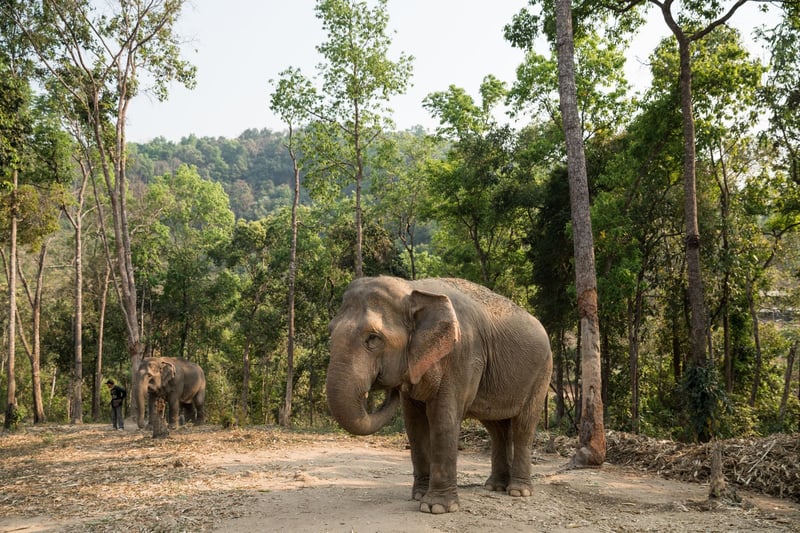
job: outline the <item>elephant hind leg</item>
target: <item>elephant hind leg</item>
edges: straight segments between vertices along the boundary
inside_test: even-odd
[[[537,425],[539,420],[539,413],[537,409],[530,409],[511,420],[511,433],[513,437],[513,459],[511,463],[511,478],[507,490],[509,495],[517,497],[531,497],[533,486],[531,480],[531,450]]]
[[[484,488],[491,491],[507,491],[511,478],[511,460],[513,452],[513,446],[511,438],[511,421],[508,419],[495,421],[480,421],[486,428],[490,436],[492,453],[491,460],[491,472],[490,476],[485,483]]]

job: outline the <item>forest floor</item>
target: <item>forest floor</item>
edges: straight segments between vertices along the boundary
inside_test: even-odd
[[[658,532],[800,531],[800,498],[793,492],[784,500],[735,485],[737,497],[726,501],[708,500],[709,484],[665,478],[687,470],[675,464],[685,459],[694,465],[694,479],[707,479],[695,449],[618,433],[609,436],[609,458],[619,451],[624,457],[599,469],[568,469],[569,442],[539,439],[533,453],[533,496],[520,499],[482,489],[491,467],[486,442],[480,432],[464,432],[458,468],[460,511],[442,515],[421,514],[411,497],[411,464],[405,435],[358,437],[337,433],[301,433],[266,427],[225,430],[215,425],[174,430],[167,439],[155,439],[128,421],[125,432],[98,425],[27,427],[12,433],[0,433],[0,532],[82,531],[219,532],[259,531],[348,532],[499,532],[503,531]],[[786,470],[797,467],[798,455],[790,448],[800,443],[800,434],[773,441],[760,440],[746,455],[755,457],[752,465],[731,476],[747,481],[758,467]],[[647,471],[634,449],[674,456],[674,460],[652,457],[645,463],[662,472]],[[769,464],[767,456],[783,445],[790,447],[786,465]],[[732,460],[734,444],[724,452],[726,465]]]

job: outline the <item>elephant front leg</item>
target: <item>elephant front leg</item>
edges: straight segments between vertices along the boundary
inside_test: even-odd
[[[427,492],[430,484],[430,445],[427,416],[425,412],[425,404],[411,399],[404,394],[402,408],[406,432],[409,440],[414,479],[412,489],[412,498],[417,501],[421,501]]]
[[[176,395],[175,397],[169,397],[169,429],[177,429],[179,424],[180,410],[180,404],[179,400]]]
[[[420,511],[435,514],[458,511],[459,507],[456,472],[457,468],[458,440],[460,425],[460,418],[450,415],[443,417],[431,417],[429,412],[430,428],[430,483],[427,492],[421,501]]]

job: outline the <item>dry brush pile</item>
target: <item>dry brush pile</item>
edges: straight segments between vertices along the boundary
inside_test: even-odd
[[[762,438],[732,439],[721,441],[724,474],[727,482],[735,486],[778,497],[800,502],[800,433],[792,435],[777,434]],[[701,444],[690,444],[609,430],[607,434],[607,461],[613,464],[631,467],[644,472],[653,473],[669,479],[690,482],[708,482],[711,470],[711,458],[713,443]],[[538,433],[535,451],[554,452],[566,457],[573,456],[577,443],[576,438],[561,436],[549,436]],[[461,439],[462,447],[489,448],[489,439],[484,429],[477,424],[469,424],[462,430]]]
[[[721,441],[724,474],[727,482],[736,486],[779,497],[800,501],[800,434],[790,435],[776,434],[764,438],[732,439]],[[713,443],[703,444],[687,444],[618,432],[609,432],[607,440],[607,461],[616,464],[630,466],[676,480],[706,482],[709,477]]]

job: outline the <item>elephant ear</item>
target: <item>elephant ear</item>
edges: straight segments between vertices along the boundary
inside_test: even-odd
[[[408,357],[409,377],[412,384],[417,384],[425,373],[436,363],[451,352],[454,346],[460,339],[460,327],[453,307],[450,300],[446,295],[414,290],[409,297],[409,313],[413,329],[411,333],[408,350]]]
[[[176,371],[175,366],[172,362],[163,361],[161,364],[161,376],[162,384],[168,383],[175,378]]]

